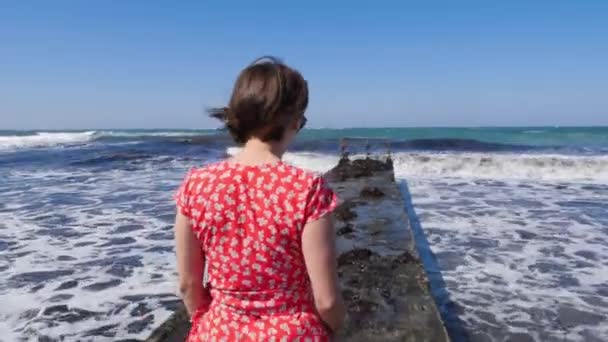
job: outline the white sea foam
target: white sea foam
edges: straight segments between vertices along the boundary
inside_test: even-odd
[[[48,147],[62,145],[66,145],[82,143],[90,141],[94,139],[96,135],[96,131],[88,131],[86,132],[39,132],[32,135],[16,136],[18,135],[8,136],[0,136],[0,151],[5,150],[11,150],[23,148]]]
[[[400,152],[393,155],[396,176],[407,178],[412,177],[447,177],[473,179],[486,179],[507,180],[585,182],[608,182],[608,156],[573,156],[542,154],[500,154],[478,153],[408,153]],[[284,155],[284,160],[295,165],[320,173],[329,171],[336,164],[340,158],[336,155],[308,152],[289,152]],[[235,155],[240,149],[236,147],[227,148],[228,155]],[[354,159],[364,157],[355,155]]]
[[[339,159],[338,156],[320,153],[306,152],[288,152],[283,157],[284,161],[291,164],[316,173],[324,173],[328,171],[337,164]],[[227,149],[227,154],[233,156],[239,152],[241,148],[235,147],[231,147]]]
[[[427,176],[438,177],[452,177],[498,179],[502,180],[563,181],[608,182],[608,156],[571,156],[539,154],[504,154],[470,153],[396,153],[394,157],[396,174],[405,177]]]

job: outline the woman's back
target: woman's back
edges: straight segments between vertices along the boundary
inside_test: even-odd
[[[210,109],[211,116],[221,120],[236,143],[242,145],[242,149],[233,159],[191,171],[178,191],[175,230],[177,265],[181,295],[192,322],[189,341],[259,341],[326,340],[341,326],[345,313],[337,274],[334,225],[329,213],[336,207],[336,197],[322,178],[281,162],[281,158],[308,120],[304,114],[308,104],[308,84],[300,73],[274,58],[267,57],[258,60],[241,71],[235,83],[228,106]],[[203,288],[203,267],[206,263],[210,283]]]
[[[307,336],[327,337],[315,309],[305,262],[302,252],[302,231],[307,223],[317,220],[335,207],[337,198],[320,177],[281,162],[256,166],[248,166],[229,161],[223,161],[203,168],[191,170],[177,194],[177,203],[181,213],[190,219],[190,225],[206,258],[212,302],[210,307],[194,315],[193,320],[200,339],[205,340],[211,336],[215,337],[263,339],[268,335],[288,337]]]

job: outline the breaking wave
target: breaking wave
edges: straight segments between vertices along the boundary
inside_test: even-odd
[[[94,140],[98,133],[95,131],[88,131],[84,132],[39,132],[29,135],[18,135],[0,136],[0,150],[11,150],[23,148],[28,148],[51,147],[61,145],[69,145],[85,143]]]
[[[519,154],[457,153],[444,154],[422,153],[398,153],[394,155],[395,171],[401,177],[452,177],[494,179],[514,179],[538,181],[575,181],[604,182],[608,181],[608,156],[575,156],[539,154]]]

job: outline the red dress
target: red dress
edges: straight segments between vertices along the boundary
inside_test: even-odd
[[[224,161],[203,168],[191,170],[178,191],[176,200],[179,210],[191,220],[192,229],[199,240],[207,262],[211,303],[202,307],[193,315],[189,341],[329,341],[329,334],[315,310],[310,284],[301,249],[301,233],[306,223],[311,222],[332,211],[336,205],[336,196],[321,177],[281,162],[256,166],[246,166]]]

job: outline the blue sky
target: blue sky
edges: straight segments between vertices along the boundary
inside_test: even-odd
[[[569,125],[608,125],[608,1],[358,1],[242,1],[4,1],[0,2],[0,129],[163,128],[216,128],[217,123],[205,117],[204,107],[224,105],[238,71],[258,55],[274,54],[300,70],[309,82],[311,96],[308,114],[312,127],[393,126],[506,126]]]

